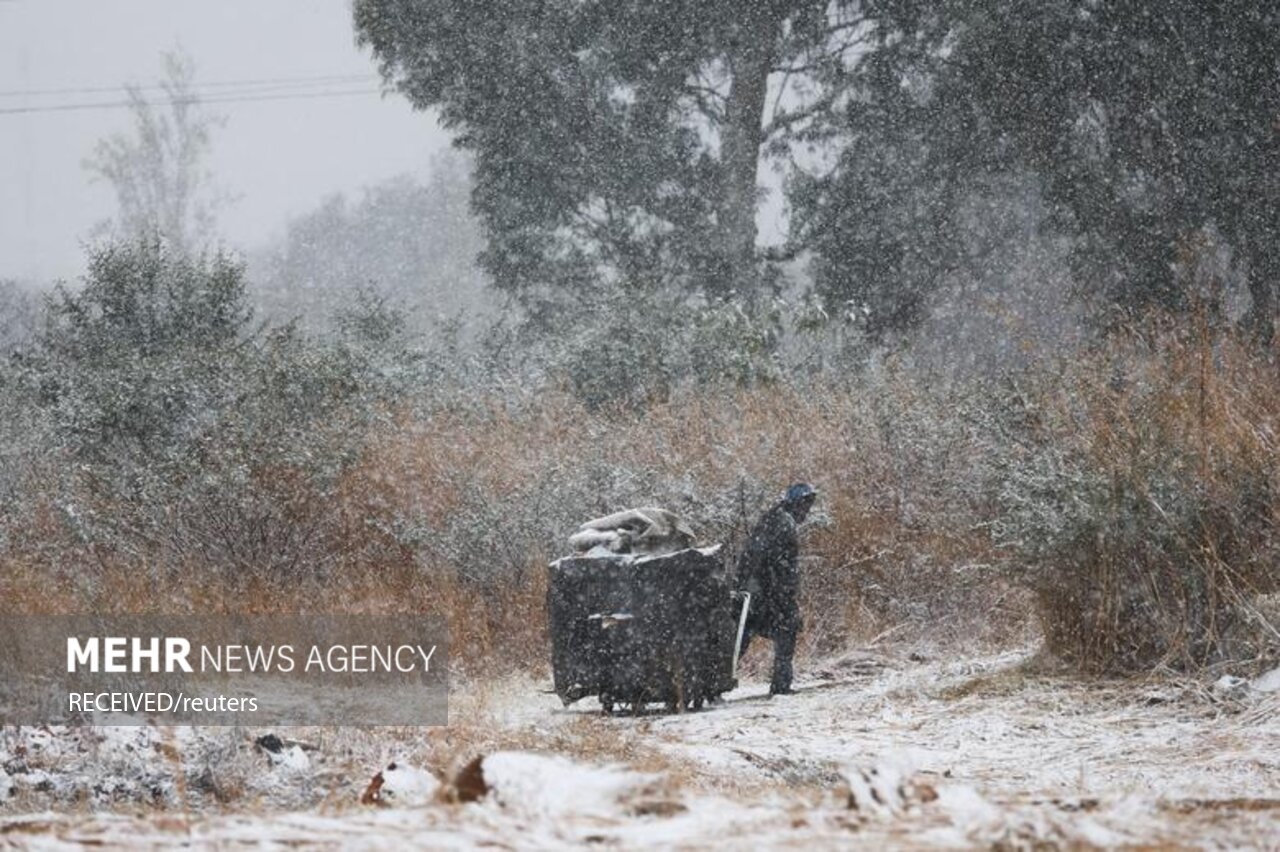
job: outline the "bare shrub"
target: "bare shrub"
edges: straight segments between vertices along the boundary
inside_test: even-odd
[[[1035,590],[1049,649],[1090,668],[1125,669],[1157,664],[1200,665],[1259,651],[1238,646],[1240,621],[1249,614],[1256,595],[1280,589],[1277,488],[1280,484],[1280,377],[1269,362],[1237,339],[1155,323],[1141,331],[1129,330],[1055,380],[1045,380],[1036,388],[1014,449],[1002,462],[999,491],[1001,510],[996,525],[998,540],[1018,554],[1021,571]]]

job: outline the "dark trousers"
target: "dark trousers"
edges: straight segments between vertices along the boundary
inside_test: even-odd
[[[766,631],[755,629],[748,625],[743,635],[740,655],[745,655],[752,638],[757,635],[771,639],[774,646],[773,668],[770,686],[770,693],[788,692],[792,689],[793,669],[793,659],[799,626],[776,627]]]

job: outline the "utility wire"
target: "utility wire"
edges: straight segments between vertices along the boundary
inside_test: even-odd
[[[352,74],[303,77],[291,77],[248,80],[229,80],[197,83],[195,88],[204,89],[235,87],[283,87],[308,86],[314,84],[326,84],[372,82],[378,79],[377,75],[360,75]],[[38,89],[22,90],[0,90],[0,98],[9,97],[41,97],[51,95],[117,93],[127,87],[123,84],[107,87]],[[135,85],[131,87],[143,91],[164,89],[165,85],[160,83]]]
[[[188,98],[145,100],[140,103],[149,106],[161,106],[185,104],[211,104],[287,100],[300,100],[365,95],[382,94],[382,89],[356,89],[341,91],[301,92],[274,94],[223,96],[204,98],[193,96]],[[134,101],[121,101],[0,108],[0,115],[82,111],[87,110],[128,108],[135,105]]]

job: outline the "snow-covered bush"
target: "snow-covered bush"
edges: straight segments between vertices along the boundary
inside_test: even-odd
[[[3,510],[10,541],[41,512],[60,515],[65,540],[26,537],[43,548],[78,547],[150,562],[259,570],[311,570],[333,561],[323,531],[333,518],[323,508],[335,480],[356,460],[373,427],[415,379],[416,361],[405,349],[401,322],[378,302],[361,303],[340,320],[336,336],[318,341],[290,325],[269,330],[253,326],[241,266],[223,255],[197,259],[173,252],[160,240],[115,244],[93,254],[83,289],[59,291],[49,306],[44,327],[5,367],[2,379],[9,396],[4,480],[27,482],[26,490],[9,489]]]
[[[534,359],[552,382],[559,384],[591,408],[628,407],[634,410],[670,399],[677,388],[721,384],[752,386],[782,379],[783,371],[778,349],[784,318],[778,304],[752,310],[737,300],[709,300],[679,292],[603,286],[587,298],[568,299],[559,294],[539,307],[524,331],[523,354]]]

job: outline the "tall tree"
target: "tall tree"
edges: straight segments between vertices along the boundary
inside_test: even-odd
[[[953,216],[964,198],[994,176],[1034,174],[1051,214],[1047,224],[1076,239],[1076,279],[1121,307],[1186,308],[1190,297],[1176,268],[1193,261],[1208,233],[1225,242],[1253,299],[1247,322],[1264,341],[1272,339],[1280,266],[1280,7],[1260,0],[1172,0],[1159,4],[1081,0],[1024,0],[995,4],[978,0],[875,0],[879,45],[863,68],[839,130],[846,146],[837,169],[803,185],[797,200],[805,236],[821,246],[820,282],[834,299],[871,288],[896,300],[897,273],[916,261],[916,279],[936,281],[968,247],[945,244],[958,230]],[[873,214],[894,210],[892,232]],[[868,150],[878,150],[875,169],[868,168]]]
[[[115,191],[118,207],[116,219],[107,225],[119,238],[149,240],[159,236],[180,252],[192,251],[213,228],[216,200],[206,166],[214,130],[222,123],[222,119],[205,111],[194,87],[195,68],[191,58],[178,50],[163,55],[164,73],[157,95],[148,95],[139,85],[125,85],[133,121],[133,133],[117,133],[100,141],[84,165],[94,176],[109,183]]]
[[[763,267],[755,225],[761,156],[785,157],[789,143],[836,98],[837,82],[857,56],[868,29],[857,0],[587,0],[355,0],[354,13],[358,41],[371,47],[386,79],[420,109],[437,109],[459,145],[476,153],[474,205],[485,226],[489,246],[482,259],[498,286],[519,291],[541,284],[588,288],[608,279],[641,288],[670,283],[712,294],[755,291]]]

